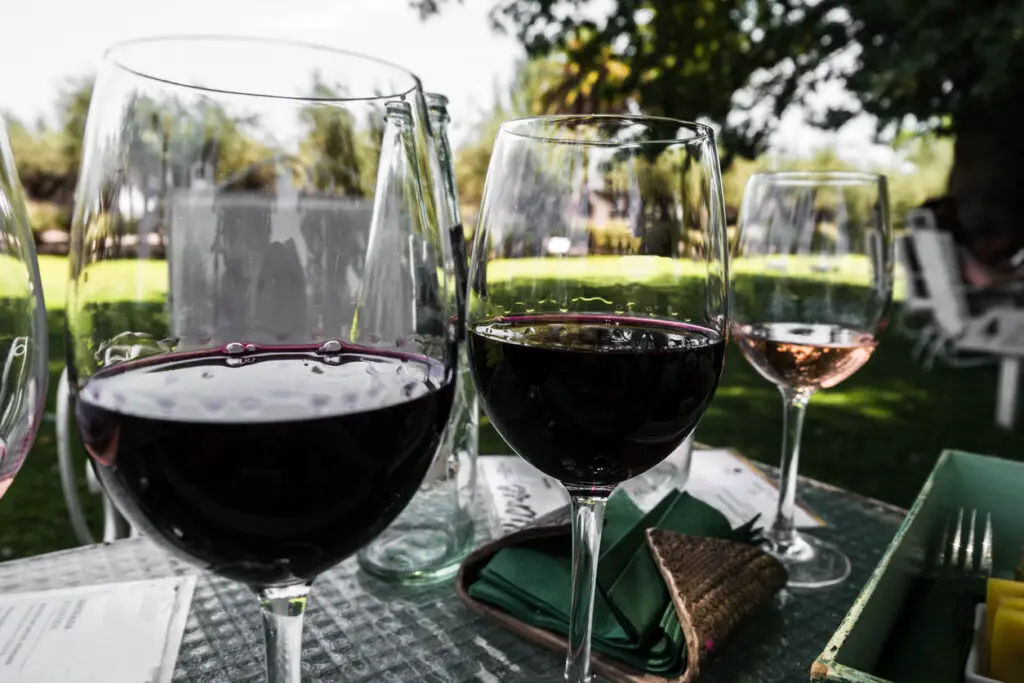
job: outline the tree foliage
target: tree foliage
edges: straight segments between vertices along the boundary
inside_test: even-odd
[[[347,195],[362,194],[364,181],[360,166],[359,142],[356,133],[357,124],[351,112],[343,108],[324,105],[311,105],[302,110],[301,117],[309,129],[307,136],[301,145],[305,156],[315,165],[314,176],[317,187],[322,190],[332,186]],[[339,96],[339,92],[316,78],[312,90],[312,96],[322,99]]]
[[[726,162],[735,154],[752,157],[763,150],[783,111],[793,103],[806,103],[823,81],[836,79],[854,94],[855,101],[817,112],[813,122],[835,128],[862,111],[877,116],[881,133],[892,137],[902,130],[952,132],[977,113],[1018,99],[1017,77],[1024,69],[1024,3],[1008,0],[981,0],[975,3],[932,0],[615,0],[608,15],[595,17],[593,0],[501,0],[491,15],[496,28],[516,34],[531,56],[563,54],[568,58],[562,87],[554,91],[566,101],[586,99],[592,112],[615,105],[625,96],[633,96],[646,112],[691,118],[706,117],[723,125],[722,140]],[[425,17],[439,11],[446,0],[411,0]]]
[[[499,127],[505,121],[516,118],[554,112],[547,107],[545,94],[561,83],[562,63],[556,59],[521,60],[517,65],[512,81],[507,90],[495,92],[494,106],[477,125],[473,135],[459,147],[455,156],[455,167],[460,199],[462,203],[472,207],[478,206],[482,197],[485,176]]]
[[[724,193],[729,224],[735,222],[745,186],[751,175],[757,172],[775,170],[871,170],[888,175],[893,215],[901,216],[927,199],[942,195],[953,159],[953,142],[932,133],[908,133],[901,135],[890,144],[900,153],[895,164],[868,168],[863,164],[844,162],[834,149],[822,149],[811,156],[801,158],[764,154],[754,159],[737,158],[723,174]],[[508,90],[496,92],[493,105],[475,125],[473,131],[455,153],[456,175],[463,216],[466,220],[467,232],[471,232],[482,196],[484,182],[498,129],[503,121],[544,112],[542,97],[562,73],[561,61],[554,57],[520,62]],[[665,183],[678,176],[659,164],[659,182]]]
[[[132,117],[124,122],[122,147],[127,157],[124,172],[130,175],[129,184],[140,191],[143,201],[160,200],[169,181],[179,186],[187,182],[190,175],[210,167],[216,174],[208,181],[241,189],[273,188],[279,163],[293,163],[295,172],[310,173],[308,190],[330,190],[349,196],[363,196],[374,191],[385,113],[367,104],[366,121],[343,108],[320,103],[307,106],[298,113],[304,132],[297,159],[280,160],[271,148],[252,134],[258,130],[258,118],[230,114],[210,99],[185,102],[170,96],[158,99],[144,97],[132,102]],[[68,229],[82,154],[86,118],[93,89],[92,77],[69,78],[57,97],[52,125],[42,120],[32,127],[9,115],[5,117],[19,174],[27,196],[34,230]],[[339,91],[315,78],[310,95],[323,98],[339,95]]]

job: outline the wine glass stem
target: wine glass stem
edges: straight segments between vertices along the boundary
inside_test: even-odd
[[[264,629],[266,656],[266,683],[300,683],[301,671],[301,653],[303,618],[310,588],[309,583],[292,586],[265,588],[258,592]]]
[[[568,650],[565,668],[565,680],[569,683],[587,683],[591,682],[590,659],[593,611],[603,517],[607,496],[579,495],[570,492],[572,517],[572,591],[568,637]]]
[[[807,405],[812,395],[813,390],[782,388],[784,411],[784,422],[782,448],[782,458],[780,468],[780,494],[776,516],[770,532],[770,539],[777,550],[784,552],[793,545],[797,539],[794,521],[799,460],[803,423]]]

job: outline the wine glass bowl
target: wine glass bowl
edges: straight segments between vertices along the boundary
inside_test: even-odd
[[[493,425],[514,450],[540,470],[562,482],[570,491],[609,491],[626,480],[642,474],[667,458],[694,429],[716,390],[725,351],[722,337],[706,328],[645,318],[595,314],[508,316],[486,325],[474,325],[469,343],[474,372]]]
[[[741,210],[739,237],[732,250],[732,335],[745,358],[760,375],[780,388],[786,409],[779,511],[768,535],[772,551],[788,567],[790,587],[815,588],[842,582],[850,572],[849,561],[838,548],[813,536],[796,531],[793,523],[796,477],[804,411],[814,392],[836,386],[857,372],[869,360],[877,346],[877,334],[884,328],[891,299],[893,271],[893,242],[885,177],[855,172],[784,172],[755,174],[748,183]]]
[[[574,576],[566,680],[589,681],[590,618],[603,504],[617,485],[658,465],[684,442],[703,416],[718,386],[727,334],[727,251],[720,174],[713,132],[705,126],[664,118],[633,116],[550,116],[507,122],[501,127],[490,162],[472,255],[467,315],[469,359],[478,394],[492,425],[517,454],[564,485],[572,500]]]
[[[4,118],[0,115],[0,314],[2,322],[0,331],[0,413],[0,498],[7,491],[32,445],[42,418],[48,379],[48,328],[34,240],[26,210],[23,192],[17,172]]]
[[[301,606],[315,576],[351,555],[388,525],[409,502],[428,470],[452,405],[456,346],[450,321],[456,316],[450,248],[437,230],[434,168],[423,91],[415,75],[376,59],[330,49],[261,39],[198,37],[133,41],[108,51],[90,106],[73,226],[69,299],[69,380],[79,428],[99,479],[118,509],[145,535],[192,564],[250,585],[259,595],[266,627],[268,679],[299,681]]]

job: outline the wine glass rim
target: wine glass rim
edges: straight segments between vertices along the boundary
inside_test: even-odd
[[[104,53],[104,60],[132,75],[159,83],[201,92],[256,98],[326,103],[339,102],[377,101],[405,97],[416,91],[423,92],[422,82],[416,74],[404,67],[384,59],[358,52],[304,41],[260,36],[221,34],[167,34],[148,36],[118,41],[110,45]],[[374,63],[410,80],[410,87],[403,91],[382,95],[345,97],[337,96],[304,96],[211,87],[160,76],[145,70],[130,66],[121,54],[133,48],[162,44],[212,43],[214,42],[261,43],[328,53]]]
[[[501,132],[516,137],[544,142],[572,145],[618,147],[624,146],[669,145],[680,144],[684,145],[701,144],[714,140],[714,130],[705,124],[668,117],[621,114],[565,114],[522,117],[506,121],[500,125]],[[609,140],[581,140],[544,134],[540,131],[534,132],[530,128],[544,124],[563,124],[574,121],[585,123],[610,124],[615,122],[639,124],[651,126],[673,126],[677,131],[684,130],[691,134],[687,137],[679,138],[657,135],[647,139],[625,141]]]
[[[834,170],[789,170],[787,171],[761,171],[753,174],[750,179],[759,178],[784,183],[790,182],[796,184],[814,183],[861,184],[884,182],[886,178],[884,174],[862,171]]]

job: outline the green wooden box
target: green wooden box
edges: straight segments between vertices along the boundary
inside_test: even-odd
[[[992,515],[994,576],[1009,578],[1020,561],[1024,539],[1024,464],[965,452],[948,450],[943,453],[885,554],[824,651],[812,666],[811,680],[845,683],[892,683],[871,673],[883,651],[891,629],[897,622],[913,579],[925,572],[950,509],[973,508]]]

